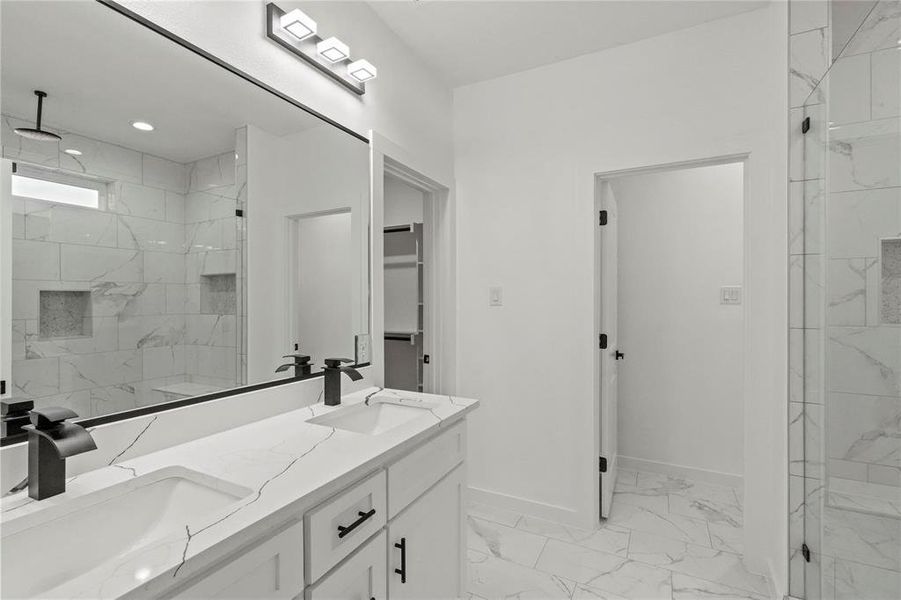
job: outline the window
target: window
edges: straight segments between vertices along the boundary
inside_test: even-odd
[[[12,195],[23,198],[96,209],[102,208],[102,202],[106,199],[107,183],[87,178],[29,166],[18,164],[12,177],[11,186]]]

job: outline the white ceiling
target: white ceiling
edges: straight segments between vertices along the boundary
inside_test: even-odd
[[[0,87],[0,109],[4,114],[34,120],[36,102],[33,90],[40,89],[50,94],[44,104],[44,125],[47,129],[68,131],[181,162],[187,162],[234,149],[234,131],[249,122],[275,135],[286,135],[324,124],[318,119],[106,7],[96,2],[3,1],[2,22],[2,83]],[[149,133],[138,132],[129,124],[136,119],[154,123],[156,130]]]
[[[480,1],[425,0],[427,1],[376,1],[369,3],[386,24],[419,56],[452,86],[460,86],[525,70],[581,55],[648,38],[759,8],[768,3],[762,0],[696,0]]]

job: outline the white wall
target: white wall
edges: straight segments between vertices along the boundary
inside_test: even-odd
[[[743,277],[743,171],[741,162],[624,177],[610,180],[618,205],[618,348],[627,355],[619,365],[619,460],[632,459],[699,470],[740,477],[743,472],[743,431],[742,374],[743,316],[742,306],[720,304],[720,286],[741,284]]]
[[[423,210],[424,194],[420,191],[394,177],[386,176],[384,183],[384,226],[404,225],[416,222],[423,223]]]
[[[598,334],[594,329],[594,173],[748,153],[746,276],[745,458],[746,553],[752,569],[774,573],[777,586],[783,585],[786,560],[786,184],[786,6],[776,3],[761,10],[455,90],[455,115],[458,251],[458,393],[484,400],[471,422],[471,483],[476,497],[589,526],[597,513],[597,447],[593,366]],[[504,307],[488,307],[488,286],[504,287]]]

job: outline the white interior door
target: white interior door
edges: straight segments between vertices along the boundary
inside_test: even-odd
[[[599,477],[600,495],[600,516],[605,519],[610,513],[616,477],[618,446],[617,441],[617,379],[618,369],[617,304],[618,300],[617,279],[617,211],[616,200],[609,182],[598,179],[597,207],[598,211],[606,211],[606,219],[599,213],[599,226],[596,246],[598,254],[597,258],[599,287],[597,298],[598,321],[601,335],[606,335],[606,348],[600,348],[604,345],[599,338],[598,371],[599,413],[600,455],[607,463],[606,472],[601,472]]]

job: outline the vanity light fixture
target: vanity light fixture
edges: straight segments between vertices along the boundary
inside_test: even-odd
[[[280,26],[299,40],[303,40],[317,33],[317,22],[298,9],[294,9],[280,17]]]
[[[342,61],[348,58],[350,54],[349,47],[336,37],[330,37],[317,44],[317,51],[320,56],[333,63]]]
[[[76,149],[69,148],[64,150],[65,153],[70,155],[73,156],[80,156],[84,153]]]
[[[377,68],[365,59],[359,59],[349,64],[347,68],[349,75],[361,83],[368,81],[377,77]]]
[[[132,126],[136,129],[147,132],[154,130],[154,126],[148,122],[140,121],[132,121]]]

